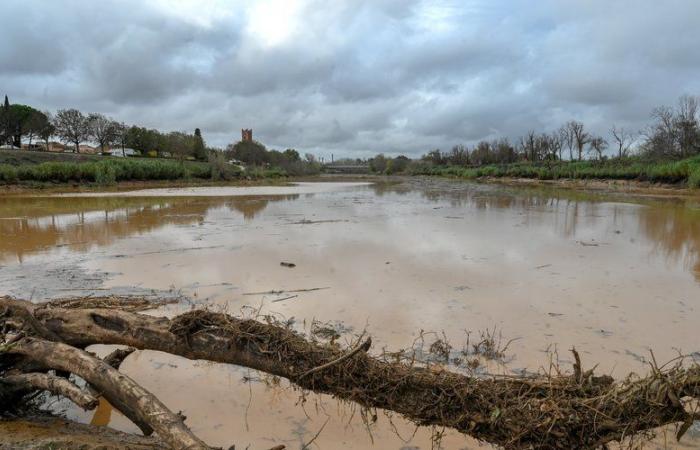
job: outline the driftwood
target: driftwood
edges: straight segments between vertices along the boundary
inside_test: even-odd
[[[6,301],[17,307],[23,304],[39,326],[60,339],[66,346],[81,348],[94,344],[119,344],[136,348],[162,351],[192,359],[200,359],[243,366],[286,378],[302,388],[333,395],[369,408],[381,408],[399,413],[418,424],[450,427],[479,439],[508,448],[594,448],[671,423],[680,423],[679,438],[698,416],[686,411],[682,401],[686,398],[700,399],[700,367],[676,364],[666,370],[653,365],[650,374],[643,378],[630,378],[617,382],[606,376],[594,376],[592,371],[584,371],[578,358],[574,375],[476,378],[436,368],[416,365],[412,362],[368,354],[368,340],[345,352],[334,346],[309,340],[280,323],[266,323],[204,311],[192,311],[170,319],[154,317],[121,310],[116,304],[108,308],[61,308],[49,303],[41,306],[0,298],[0,310]],[[66,371],[73,368],[48,359],[41,347],[48,341],[36,338],[24,338],[4,350],[47,362]],[[43,343],[39,348],[28,348],[29,343]]]
[[[91,394],[82,390],[77,386],[64,378],[59,377],[43,373],[23,373],[21,374],[4,376],[0,378],[0,382],[6,386],[6,393],[11,396],[36,390],[44,390],[54,394],[64,396],[82,408],[88,410],[92,410],[96,408],[99,402],[97,398]]]
[[[81,377],[93,386],[113,405],[128,417],[134,417],[157,432],[160,439],[173,448],[190,449],[208,449],[209,447],[189,430],[178,416],[172,412],[155,397],[132,380],[107,364],[84,351],[63,343],[50,342],[40,338],[25,337],[4,348],[4,353],[24,356],[47,367],[72,373]]]

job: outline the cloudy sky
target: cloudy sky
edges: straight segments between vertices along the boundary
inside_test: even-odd
[[[74,107],[89,112],[102,112],[122,121],[168,131],[201,129],[209,144],[221,146],[240,138],[241,127],[253,127],[256,138],[272,148],[292,147],[322,155],[363,157],[377,153],[419,155],[432,148],[448,149],[456,143],[470,144],[499,136],[517,137],[529,129],[549,131],[574,117],[604,136],[612,123],[638,130],[646,124],[653,106],[674,103],[680,94],[700,94],[700,0],[470,0],[440,1],[382,0],[273,0],[247,1],[225,0],[0,0],[0,95],[7,92],[12,102],[29,104],[43,110]]]

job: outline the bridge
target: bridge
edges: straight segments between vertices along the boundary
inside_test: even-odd
[[[369,165],[367,164],[335,164],[332,163],[323,165],[323,170],[325,173],[338,174],[366,174],[370,172]]]

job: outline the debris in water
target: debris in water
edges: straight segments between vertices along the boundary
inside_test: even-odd
[[[255,292],[249,292],[241,294],[246,296],[253,295],[264,295],[268,294],[272,295],[277,294],[290,293],[309,292],[321,290],[330,289],[330,287],[316,287],[312,288],[299,289],[289,290],[274,290]]]
[[[277,299],[272,300],[272,302],[280,302],[285,300],[292,299],[298,297],[298,295],[293,295],[289,296]]]
[[[296,267],[296,264],[288,262],[280,262],[280,265],[284,267],[292,268]]]

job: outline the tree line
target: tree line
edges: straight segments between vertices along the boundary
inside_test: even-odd
[[[478,142],[472,148],[459,144],[447,152],[436,149],[423,155],[420,161],[439,166],[479,166],[520,162],[571,161],[581,161],[585,159],[602,160],[612,157],[621,160],[635,153],[648,159],[661,160],[681,159],[700,154],[700,120],[699,113],[700,99],[695,96],[683,95],[674,106],[656,107],[651,113],[652,123],[643,130],[633,131],[614,125],[610,127],[608,139],[586,129],[583,122],[571,120],[550,133],[531,130],[513,142],[506,138]],[[406,157],[389,158],[382,154],[368,160],[370,167],[374,172],[393,173],[403,171],[412,161]],[[606,154],[606,150],[611,150],[611,157]]]
[[[157,130],[136,126],[130,126],[99,113],[86,114],[76,109],[61,109],[54,114],[40,111],[28,105],[10,104],[7,95],[0,111],[0,145],[9,145],[20,148],[26,138],[31,149],[34,139],[43,141],[45,149],[49,148],[51,139],[56,137],[67,145],[71,145],[75,153],[79,153],[80,145],[87,142],[96,143],[102,153],[116,146],[122,149],[130,148],[144,155],[154,153],[161,156],[167,152],[180,159],[191,158],[199,160],[207,160],[208,150],[198,127],[193,134],[177,131],[163,133]]]
[[[224,154],[227,159],[243,163],[247,165],[261,167],[275,167],[281,169],[290,175],[308,175],[320,172],[321,167],[313,154],[308,153],[302,158],[297,150],[290,148],[283,151],[267,149],[262,143],[255,141],[242,140],[238,142],[229,144],[224,151]]]

